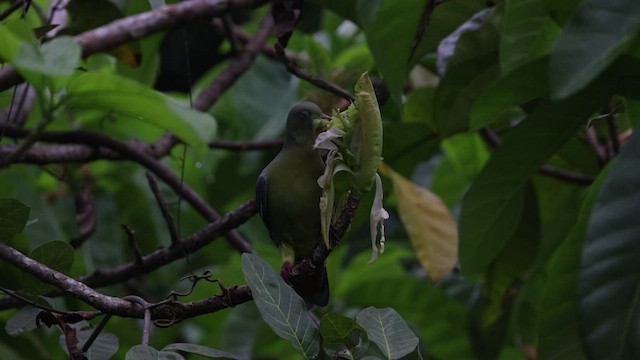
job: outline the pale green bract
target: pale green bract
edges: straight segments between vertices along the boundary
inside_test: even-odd
[[[382,141],[382,129],[381,116],[373,87],[367,74],[365,72],[356,85],[356,101],[346,110],[340,113],[336,112],[332,118],[328,129],[317,136],[314,148],[328,150],[325,173],[318,179],[319,186],[323,189],[320,201],[322,233],[325,244],[330,249],[329,234],[330,227],[336,221],[336,209],[341,209],[349,194],[354,193],[359,196],[369,191],[374,183],[376,188],[374,200],[370,214],[370,227],[372,247],[372,256],[369,263],[373,262],[384,249],[385,238],[383,221],[389,217],[388,213],[382,206],[382,183],[377,171],[379,165],[381,161]],[[336,174],[343,171],[347,172],[350,176],[348,189],[337,194],[334,178]],[[379,223],[381,236],[378,242],[378,227]]]

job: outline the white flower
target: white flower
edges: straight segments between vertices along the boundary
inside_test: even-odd
[[[372,248],[372,255],[369,261],[369,264],[373,263],[377,258],[379,254],[384,252],[385,244],[384,220],[389,218],[388,212],[382,207],[383,193],[382,184],[380,176],[376,172],[375,179],[376,190],[370,214],[370,229]],[[379,247],[377,246],[378,224],[380,224],[380,232],[381,234],[379,242]]]
[[[330,129],[319,134],[316,138],[315,142],[313,146],[314,149],[337,150],[337,146],[334,141],[342,138],[346,134],[345,131],[335,127],[331,127]]]

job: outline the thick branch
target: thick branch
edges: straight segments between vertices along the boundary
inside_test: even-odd
[[[8,263],[17,267],[23,271],[32,275],[45,283],[50,284],[63,291],[104,312],[118,314],[124,316],[133,316],[135,313],[130,303],[124,300],[104,295],[97,292],[88,286],[78,281],[48,267],[26,256],[20,252],[5,244],[0,242],[0,258]]]
[[[27,273],[48,284],[52,285],[90,305],[104,313],[124,317],[143,318],[145,309],[134,303],[118,298],[105,295],[94,290],[85,284],[66,275],[50,268],[28,257],[4,243],[0,243],[0,258]],[[180,320],[216,311],[245,302],[251,299],[250,291],[247,286],[229,288],[223,295],[211,297],[203,300],[177,305],[170,303],[152,308],[152,318],[159,319]]]
[[[99,269],[89,275],[81,277],[74,281],[83,283],[85,287],[98,288],[115,284],[149,273],[169,263],[182,258],[187,254],[199,250],[230,230],[236,228],[257,213],[257,206],[255,201],[250,201],[230,212],[218,220],[205,226],[194,234],[182,240],[179,246],[173,246],[159,249],[142,257],[139,262],[134,261],[108,269]],[[18,305],[14,298],[7,298],[0,299],[0,310],[10,308]],[[48,295],[52,296],[61,295],[57,290]]]
[[[233,9],[253,7],[266,3],[266,0],[192,0],[161,7],[156,10],[134,15],[120,19],[101,27],[83,33],[75,37],[76,42],[81,46],[83,57],[109,50],[127,42],[139,39],[160,31],[197,19],[223,15]],[[8,66],[0,70],[0,92],[7,89],[21,81],[20,77],[12,67]]]

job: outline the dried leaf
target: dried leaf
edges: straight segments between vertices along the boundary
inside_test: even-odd
[[[434,281],[438,281],[448,274],[456,264],[458,255],[458,238],[456,222],[444,202],[436,195],[430,191],[413,183],[394,171],[385,164],[381,164],[380,169],[382,173],[391,178],[397,199],[397,209],[401,220],[408,234],[417,256],[428,275]]]

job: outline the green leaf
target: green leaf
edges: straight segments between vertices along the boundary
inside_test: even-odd
[[[460,260],[462,271],[468,274],[482,271],[500,251],[516,229],[522,205],[522,189],[531,177],[578,129],[603,101],[608,93],[605,87],[595,85],[570,98],[559,101],[544,101],[521,123],[504,137],[502,144],[494,153],[486,166],[471,187],[465,197],[459,221],[460,235]]]
[[[15,20],[13,21],[9,21],[0,25],[0,42],[2,45],[0,48],[0,58],[5,60],[8,62],[13,64],[22,46],[29,46],[36,47],[37,41],[30,32],[24,21],[19,21]]]
[[[30,208],[15,199],[9,198],[0,198],[0,242],[5,242],[10,240],[17,234],[23,231],[26,224],[29,218]]]
[[[548,58],[542,58],[525,64],[502,77],[486,88],[473,104],[470,114],[470,119],[469,130],[475,130],[488,125],[511,111],[516,106],[544,95],[548,92],[547,71]]]
[[[125,360],[149,360],[153,359],[154,360],[159,359],[159,352],[154,348],[149,346],[143,345],[135,345],[126,353]]]
[[[553,98],[565,98],[575,93],[583,88],[593,80],[624,52],[635,37],[640,26],[640,1],[612,0],[604,2],[597,0],[583,0],[580,5],[575,15],[560,37],[554,50],[551,55],[549,77]]]
[[[196,111],[148,87],[133,81],[105,71],[90,73],[84,73],[72,78],[67,87],[69,97],[67,103],[70,108],[94,109],[125,114],[161,128],[171,132],[192,147],[201,155],[207,150],[207,142],[213,139],[216,128],[216,122],[209,114]]]
[[[215,359],[245,359],[247,358],[238,355],[232,354],[228,352],[211,348],[204,346],[195,344],[185,343],[174,343],[166,346],[162,351],[181,351],[199,355],[210,358]]]
[[[581,271],[578,285],[580,321],[588,358],[632,359],[640,357],[640,344],[636,341],[640,336],[640,329],[638,325],[638,316],[640,309],[640,274],[637,270],[638,262],[640,229],[637,219],[637,213],[640,206],[640,174],[637,170],[637,164],[640,160],[640,132],[637,127],[632,136],[619,155],[603,185],[591,215],[583,251]]]
[[[100,333],[94,341],[86,354],[88,359],[95,360],[105,359],[110,359],[118,352],[119,346],[119,342],[118,337],[111,333]],[[93,333],[94,329],[77,331],[78,345],[80,347],[88,340]],[[59,338],[59,344],[61,348],[68,352],[64,335],[61,334]]]
[[[356,9],[356,4],[357,0],[342,0],[338,1],[332,0],[310,0],[310,2],[320,5],[342,16],[343,17],[357,22]]]
[[[437,123],[438,134],[443,138],[467,129],[469,122],[469,114],[473,103],[500,74],[498,63],[498,34],[495,22],[495,11],[485,10],[468,22],[480,21],[476,17],[483,19],[480,27],[471,27],[476,30],[463,32],[455,42],[455,51],[452,56],[447,56],[443,44],[438,49],[438,65],[439,71],[444,71],[444,76],[436,91],[433,109],[433,118]]]
[[[290,341],[299,353],[306,359],[313,359],[319,354],[318,328],[307,313],[304,301],[280,277],[266,262],[256,255],[245,253],[242,256],[242,267],[245,279],[251,289],[254,300],[263,318],[278,336]]]
[[[328,49],[327,49],[319,42],[311,36],[305,36],[305,42],[306,48],[309,55],[310,64],[312,73],[323,77],[327,75],[331,69],[331,56]]]
[[[81,49],[72,37],[66,36],[61,36],[50,41],[44,44],[38,49],[31,46],[22,46],[13,64],[24,77],[36,86],[42,87],[48,84],[51,79],[54,89],[59,89],[69,78],[75,71],[80,61]]]
[[[43,310],[33,307],[24,307],[19,310],[14,316],[7,320],[5,326],[5,330],[9,336],[16,336],[26,332],[28,332],[37,328],[36,321],[36,316]]]
[[[580,261],[584,240],[594,204],[602,184],[608,173],[609,166],[602,172],[591,186],[581,208],[577,221],[568,235],[549,261],[548,274],[549,280],[544,293],[540,317],[539,352],[540,358],[547,359],[586,359],[580,334],[576,293],[580,269]]]
[[[357,314],[357,322],[366,330],[369,337],[381,350],[387,359],[398,359],[414,351],[418,345],[419,341],[402,318],[394,309],[390,308],[379,309],[372,307],[368,307]]]
[[[76,69],[80,61],[81,49],[71,37],[63,36],[54,39],[40,46],[31,29],[26,26],[22,21],[13,21],[0,25],[0,41],[3,45],[0,51],[0,58],[6,59],[20,74],[37,88],[41,89],[52,84],[55,90],[67,81],[70,76]]]
[[[444,157],[434,172],[431,187],[432,191],[442,198],[442,199],[450,208],[459,201],[464,193],[483,168],[489,158],[489,153],[486,143],[476,134],[471,134],[463,133],[452,136],[442,142],[442,150]]]
[[[509,307],[505,306],[505,298],[509,298],[509,292],[517,282],[527,274],[535,261],[540,240],[541,228],[538,203],[535,190],[532,185],[528,184],[523,188],[523,208],[517,221],[517,227],[512,236],[505,245],[490,266],[490,270],[486,272],[484,287],[486,294],[486,303],[483,310],[483,319],[486,324],[492,323],[508,311]]]
[[[327,356],[332,356],[337,352],[346,348],[349,350],[353,358],[360,358],[368,348],[369,343],[367,334],[363,327],[354,320],[338,314],[330,313],[322,317],[319,328],[323,341],[323,348]]]
[[[385,252],[374,264],[367,265],[370,255],[369,251],[364,251],[356,256],[347,268],[342,270],[339,275],[331,279],[332,289],[335,298],[342,298],[351,306],[365,307],[369,306],[384,307],[390,306],[416,326],[434,358],[445,359],[473,359],[468,332],[460,330],[468,327],[468,316],[464,305],[448,296],[443,289],[424,280],[408,275],[402,264],[402,260],[414,256],[408,249],[397,251],[390,242]],[[418,298],[421,306],[415,306]],[[434,311],[424,311],[430,308]]]
[[[227,317],[221,334],[220,347],[227,351],[247,357],[251,356],[256,343],[259,327],[261,324],[259,313],[254,302],[249,302],[235,307],[233,312]],[[240,260],[234,258],[233,260]]]
[[[553,20],[549,18],[541,0],[507,0],[505,10],[502,35],[500,39],[500,62],[502,73],[506,74],[526,63],[549,53],[557,37],[560,33],[560,29]]]
[[[366,39],[377,66],[389,88],[391,96],[399,103],[402,90],[409,72],[410,50],[424,6],[424,1],[418,0],[405,0],[402,6],[398,6],[396,0],[381,0],[373,2],[369,0],[358,0],[356,6],[359,22],[365,31]]]
[[[553,0],[542,0],[544,6],[546,11],[553,20],[561,26],[567,23],[572,17],[581,0],[565,0],[561,1]]]
[[[62,241],[52,241],[44,244],[33,250],[30,254],[31,258],[52,269],[62,273],[67,273],[74,261],[74,249],[69,243]],[[43,294],[51,290],[53,286],[43,282],[29,274],[24,273],[24,284],[25,288],[34,293],[39,294]]]

